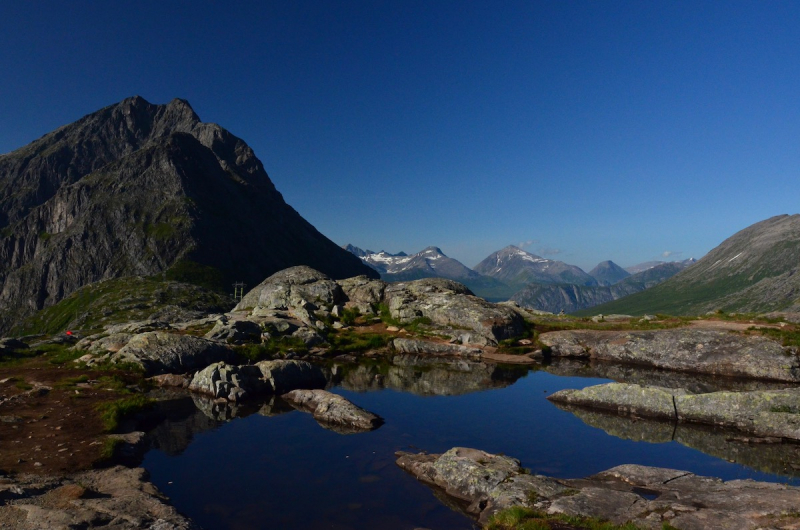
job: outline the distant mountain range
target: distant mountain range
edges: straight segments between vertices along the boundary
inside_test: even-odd
[[[364,263],[378,272],[383,280],[391,282],[411,280],[432,277],[442,277],[457,281],[465,285],[477,295],[492,301],[506,300],[514,293],[513,289],[498,280],[481,274],[467,267],[460,262],[447,256],[437,247],[428,247],[417,253],[409,255],[403,252],[392,254],[384,251],[376,252],[361,249],[352,245],[348,244],[344,248],[361,259]]]
[[[50,133],[24,147],[0,157],[0,334],[18,319],[61,300],[84,285],[102,280],[130,276],[160,276],[231,291],[230,282],[241,281],[253,286],[276,271],[293,265],[306,264],[339,278],[361,274],[379,275],[320,233],[283,200],[249,145],[218,125],[202,122],[187,102],[177,99],[165,105],[154,105],[137,96],[97,111]]]
[[[475,271],[503,282],[516,290],[521,289],[531,283],[564,283],[589,286],[598,284],[597,280],[578,267],[560,261],[550,260],[527,252],[515,246],[511,245],[499,251],[493,253],[474,267]]]
[[[800,218],[800,214],[776,216],[745,228],[724,241],[695,264],[653,288],[583,312],[579,314],[611,313],[640,314],[657,312],[680,315],[703,314],[710,311],[743,312],[800,311]]]
[[[633,275],[629,275],[620,281],[610,285],[584,286],[564,284],[530,284],[513,295],[510,299],[525,307],[529,307],[545,311],[570,313],[604,304],[653,287],[673,276],[688,266],[685,262],[661,263],[660,264]]]
[[[560,261],[547,259],[525,251],[515,246],[509,246],[492,254],[478,264],[474,270],[447,256],[437,247],[431,246],[415,254],[379,252],[361,249],[352,245],[345,245],[346,249],[380,274],[385,281],[405,281],[427,277],[443,277],[461,282],[477,295],[492,301],[512,299],[524,306],[552,312],[570,312],[617,299],[653,286],[681,270],[688,264],[665,263],[654,267],[642,267],[643,272],[633,276],[611,261],[603,261],[588,274],[578,267]]]

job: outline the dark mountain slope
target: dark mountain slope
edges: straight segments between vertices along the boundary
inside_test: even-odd
[[[755,224],[733,235],[692,266],[652,289],[594,308],[591,312],[637,314],[658,312],[682,315],[700,314],[719,309],[731,312],[763,312],[781,310],[799,310],[800,303],[800,214],[777,216]]]
[[[187,103],[177,99],[167,105],[151,105],[138,96],[104,109],[49,134],[21,149],[0,157],[0,332],[30,312],[54,304],[81,286],[103,279],[164,273],[178,279],[229,289],[229,283],[238,280],[254,285],[275,271],[298,264],[309,265],[337,278],[363,274],[378,275],[321,234],[283,200],[249,146],[217,125],[201,123]]]

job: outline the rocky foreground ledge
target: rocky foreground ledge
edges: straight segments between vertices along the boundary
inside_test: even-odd
[[[622,465],[582,479],[557,479],[527,473],[516,459],[473,449],[456,447],[443,454],[425,454],[397,453],[397,464],[421,481],[444,491],[446,495],[466,506],[465,511],[485,525],[496,512],[515,506],[531,508],[544,513],[598,518],[617,524],[631,522],[643,529],[661,530],[667,524],[682,530],[697,530],[717,528],[744,529],[768,528],[797,529],[799,524],[800,488],[748,480],[723,481],[716,478],[698,476],[686,471],[635,465]]]
[[[0,475],[0,528],[11,528],[19,530],[62,530],[100,527],[121,530],[147,529],[156,530],[199,530],[198,526],[177,512],[166,499],[147,479],[147,472],[141,468],[129,469],[121,465],[107,469],[89,471],[65,477],[48,477],[23,475],[12,478]]]

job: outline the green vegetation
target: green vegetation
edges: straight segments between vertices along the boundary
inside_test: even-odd
[[[207,265],[200,264],[190,260],[180,260],[166,271],[166,279],[196,285],[217,292],[225,292],[224,278],[222,272],[215,268]]]
[[[45,231],[41,231],[38,235],[39,239],[43,241],[47,241],[48,240],[52,237],[49,233]]]
[[[123,443],[123,439],[109,437],[104,440],[103,445],[100,452],[100,461],[107,461],[112,460],[116,452],[118,447]]]
[[[106,431],[111,432],[117,429],[121,420],[125,417],[146,409],[151,407],[154,403],[154,401],[142,395],[134,395],[134,396],[123,398],[112,402],[100,404],[97,408]]]
[[[0,229],[0,238],[6,238],[12,236],[14,232],[13,228],[9,226]]]
[[[79,376],[73,377],[65,378],[57,382],[54,386],[57,388],[67,389],[76,387],[80,383],[85,383],[89,381],[88,375],[84,374]]]
[[[386,334],[370,333],[359,333],[347,330],[340,330],[336,332],[329,333],[327,342],[330,346],[330,351],[336,353],[352,353],[369,351],[386,347],[392,337]]]
[[[10,335],[24,335],[38,333],[55,334],[68,329],[99,330],[105,325],[146,319],[155,312],[166,307],[174,307],[194,309],[212,312],[228,311],[233,305],[233,300],[227,297],[195,285],[164,281],[159,276],[150,278],[134,277],[126,277],[94,283],[84,287],[54,305],[44,309],[31,316],[13,328]]]
[[[15,386],[17,389],[25,391],[33,388],[33,386],[28,383],[24,380],[18,378],[14,378],[15,380]]]
[[[427,330],[427,326],[430,326],[432,323],[431,319],[427,317],[419,317],[408,323],[404,323],[392,317],[389,307],[382,302],[378,307],[379,317],[385,324],[398,327],[402,327],[411,333],[424,335]]]
[[[790,406],[784,405],[779,406],[774,406],[770,408],[770,412],[781,413],[800,414],[800,410]]]
[[[631,523],[618,525],[594,518],[578,516],[571,516],[560,514],[550,515],[538,510],[519,506],[515,506],[496,513],[490,520],[486,528],[488,530],[547,530],[563,528],[567,525],[571,528],[576,528],[588,530],[639,530],[639,527]],[[668,526],[663,528],[668,529]]]
[[[87,353],[81,350],[72,350],[70,344],[45,344],[34,347],[35,351],[45,356],[50,364],[61,365],[79,358]]]
[[[354,325],[356,321],[361,315],[359,308],[344,308],[341,315],[340,320],[344,325],[350,326]]]
[[[290,352],[298,354],[304,354],[308,352],[308,348],[302,339],[297,337],[285,336],[283,337],[274,337],[263,343],[241,346],[235,348],[239,354],[249,361],[256,362],[263,360],[273,359],[277,357],[284,357]]]
[[[780,328],[750,327],[749,330],[756,331],[779,342],[786,347],[800,347],[800,330],[798,330],[794,327]]]

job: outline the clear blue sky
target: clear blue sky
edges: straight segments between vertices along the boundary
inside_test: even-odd
[[[800,2],[613,1],[591,2],[545,1],[336,1],[232,2],[189,0],[121,2],[4,2],[0,8],[0,152],[8,152],[90,112],[136,94],[158,104],[176,97],[188,99],[202,120],[218,123],[250,143],[286,200],[333,241],[378,250],[415,252],[430,244],[470,266],[506,244],[530,242],[525,249],[589,269],[605,258],[626,266],[672,253],[669,259],[699,257],[738,230],[773,215],[798,212],[800,192]]]

